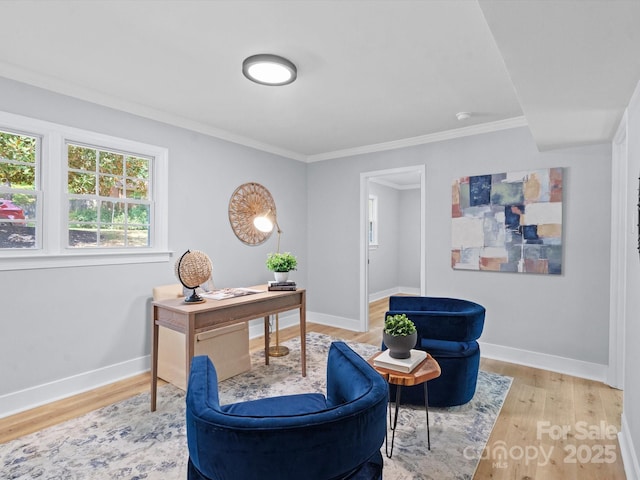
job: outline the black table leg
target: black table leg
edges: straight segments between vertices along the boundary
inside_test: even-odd
[[[427,431],[428,449],[430,452],[430,431],[429,422],[428,401],[428,391],[427,382],[424,382],[424,390],[426,418],[427,426]]]
[[[392,458],[395,436],[395,432],[397,424],[399,410],[401,398],[401,385],[396,385],[396,397],[395,406],[394,419],[391,426],[392,434],[391,448],[389,452],[387,442],[387,437],[385,434],[385,452],[388,458]],[[389,402],[389,418],[391,424],[391,402]]]
[[[390,428],[392,432],[391,449],[388,448],[388,437],[385,432],[385,452],[388,458],[392,458],[395,438],[395,433],[397,425],[399,409],[401,404],[401,385],[397,385],[396,388],[395,411],[393,415],[393,419],[392,421],[391,402],[391,395],[389,391],[388,401],[389,407],[389,418]],[[428,389],[427,382],[424,382],[425,404],[427,435],[427,441],[428,449],[430,452],[430,427],[428,405]]]

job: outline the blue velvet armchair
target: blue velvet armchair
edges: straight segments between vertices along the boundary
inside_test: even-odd
[[[342,342],[333,342],[330,348],[327,365],[327,394],[311,393],[267,398],[226,405],[219,405],[216,370],[207,356],[193,357],[186,399],[186,419],[189,456],[188,479],[229,480],[267,479],[274,478],[281,479],[330,480],[382,479],[383,460],[379,450],[385,437],[388,388],[386,381],[362,358]]]
[[[441,376],[428,382],[428,395],[429,405],[437,407],[460,405],[469,402],[475,393],[480,361],[480,349],[477,341],[483,330],[485,315],[485,307],[470,301],[451,298],[408,296],[391,296],[389,302],[389,310],[385,316],[403,313],[416,324],[418,339],[415,348],[427,351],[439,363],[442,372]],[[418,405],[424,405],[424,390],[422,386],[403,388],[402,395],[403,402]],[[393,384],[391,389],[392,399],[395,394]]]

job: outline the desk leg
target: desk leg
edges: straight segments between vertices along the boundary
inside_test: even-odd
[[[191,312],[188,317],[185,335],[185,351],[186,355],[185,362],[185,374],[187,388],[189,382],[191,362],[195,354],[195,315]]]
[[[157,392],[158,355],[158,349],[159,327],[156,323],[157,307],[153,306],[152,311],[152,339],[151,346],[152,350],[151,355],[151,390],[150,394],[151,402],[150,408],[152,412],[156,410]]]
[[[264,350],[265,360],[265,365],[269,365],[269,355],[270,333],[270,316],[265,316],[264,319],[264,332],[265,346]]]

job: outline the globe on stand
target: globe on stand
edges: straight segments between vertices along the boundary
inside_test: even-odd
[[[200,251],[193,251],[187,250],[175,264],[175,274],[183,286],[188,289],[193,289],[192,293],[189,297],[185,297],[184,303],[201,303],[206,301],[202,298],[196,293],[196,288],[205,283],[211,276],[212,270],[212,265],[211,261],[207,255]]]

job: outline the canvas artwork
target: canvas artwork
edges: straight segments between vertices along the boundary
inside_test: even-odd
[[[464,177],[454,180],[452,188],[452,239],[451,262],[454,269],[525,273],[562,274],[562,226],[563,168],[545,169]]]

